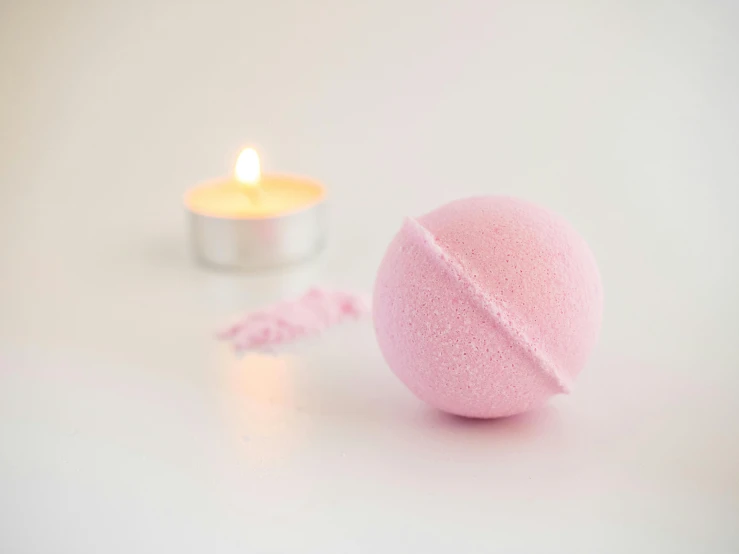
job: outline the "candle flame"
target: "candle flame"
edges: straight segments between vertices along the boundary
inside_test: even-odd
[[[260,161],[257,152],[251,148],[245,148],[240,154],[237,159],[234,172],[236,180],[241,184],[251,187],[258,185],[261,177]]]

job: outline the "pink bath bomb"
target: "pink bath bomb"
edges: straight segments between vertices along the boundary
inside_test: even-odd
[[[432,406],[450,413],[468,417],[485,418],[509,416],[542,406],[552,395],[569,392],[575,377],[582,369],[599,335],[602,313],[602,284],[595,260],[585,241],[563,218],[543,208],[518,199],[493,196],[457,200],[416,219],[407,219],[387,250],[376,277],[373,304],[373,316],[377,339],[388,365],[413,393]]]

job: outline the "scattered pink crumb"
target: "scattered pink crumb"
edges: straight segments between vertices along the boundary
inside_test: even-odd
[[[237,322],[217,333],[218,339],[230,341],[235,350],[240,352],[249,350],[266,349],[282,344],[286,344],[312,335],[316,335],[333,326],[348,320],[358,319],[370,313],[370,303],[368,295],[312,288],[300,298],[281,302],[257,311],[248,313]]]

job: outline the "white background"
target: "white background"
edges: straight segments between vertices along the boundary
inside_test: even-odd
[[[35,2],[1,0],[0,5],[0,551],[9,553],[88,552],[568,552],[735,552],[739,550],[739,221],[739,6],[736,2],[407,0]],[[501,421],[471,422],[442,416],[419,404],[391,374],[379,355],[369,321],[294,347],[279,358],[253,356],[240,360],[211,338],[214,330],[244,309],[300,292],[311,283],[369,290],[385,246],[405,215],[418,215],[452,198],[481,193],[515,194],[563,212],[589,240],[602,270],[607,300],[602,338],[572,397],[558,398],[540,413]],[[189,262],[181,197],[188,185],[228,172],[243,143],[257,144],[268,169],[302,173],[324,181],[331,190],[332,243],[320,260],[288,271],[248,276],[207,272]]]

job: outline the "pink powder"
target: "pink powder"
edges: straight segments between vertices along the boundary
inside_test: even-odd
[[[257,311],[248,313],[235,323],[217,334],[219,339],[230,341],[235,350],[241,352],[250,350],[269,349],[278,345],[290,343],[303,338],[320,334],[330,327],[348,320],[356,320],[370,313],[370,301],[368,295],[312,288],[300,298],[281,302]]]

